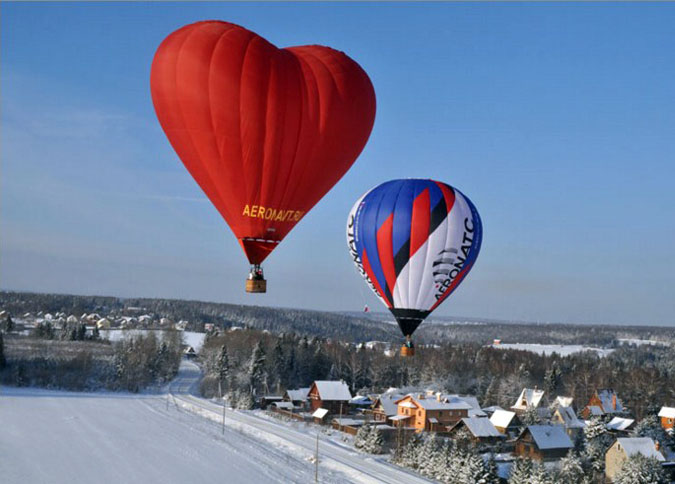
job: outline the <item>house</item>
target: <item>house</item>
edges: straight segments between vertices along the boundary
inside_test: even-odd
[[[348,402],[351,407],[356,410],[370,408],[374,402],[369,398],[371,397],[361,395],[356,395]]]
[[[561,407],[572,407],[573,403],[573,397],[560,396],[556,396],[556,398],[553,403],[552,406],[554,408]]]
[[[618,438],[605,454],[605,476],[611,482],[621,469],[625,461],[631,457],[639,453],[646,457],[655,459],[661,462],[666,460],[659,450],[659,446],[650,437],[641,437],[639,438]]]
[[[545,460],[556,459],[564,457],[574,446],[562,425],[531,425],[526,428],[517,439],[515,445],[515,454],[522,457],[528,457],[537,460]]]
[[[544,394],[544,390],[533,389],[529,389],[525,388],[522,391],[515,404],[510,408],[514,411],[519,415],[523,414],[530,408],[538,408],[542,400]]]
[[[429,397],[422,393],[417,394],[409,394],[397,401],[397,415],[389,419],[397,424],[396,425],[413,429],[417,432],[428,431],[445,431],[448,426],[452,426],[461,419],[467,417],[471,406],[463,400],[454,398],[450,399],[443,397],[440,393]]]
[[[110,329],[111,324],[110,321],[106,318],[101,318],[96,321],[96,327],[99,329]]]
[[[309,387],[305,388],[287,390],[284,394],[284,401],[292,403],[296,407],[302,408],[306,407],[308,394],[310,389]]]
[[[348,385],[343,381],[315,381],[311,386],[308,392],[308,397],[311,409],[314,411],[320,408],[327,409],[330,413],[339,414],[348,411],[348,403],[352,397]]]
[[[665,407],[665,406],[660,409],[658,416],[661,420],[661,424],[664,429],[672,433],[675,429],[675,407]]]
[[[460,400],[465,402],[471,406],[468,412],[468,417],[487,417],[487,415],[480,407],[478,400],[475,396],[465,395],[464,396],[455,394],[446,394],[441,397],[450,400],[454,399],[456,400]]]
[[[489,420],[500,433],[507,435],[517,433],[521,423],[515,412],[500,409],[493,412]]]
[[[260,397],[259,401],[259,405],[261,409],[267,409],[270,405],[283,402],[283,397],[280,395],[265,395]]]
[[[186,346],[183,352],[184,356],[188,359],[194,359],[197,355],[195,349],[191,346],[187,345],[189,346]]]
[[[385,392],[376,399],[371,407],[371,411],[374,421],[378,422],[391,423],[390,418],[396,416],[398,412],[396,401],[400,400],[404,395],[394,392]]]
[[[470,436],[470,437],[474,442],[479,443],[493,444],[505,439],[507,439],[505,435],[496,429],[489,419],[480,417],[468,417],[462,419],[449,429],[449,434],[456,437],[464,429]]]
[[[491,406],[482,408],[482,411],[489,417],[490,417],[498,410],[503,410],[500,406],[496,405]]]
[[[554,412],[551,418],[551,423],[562,425],[570,438],[575,439],[582,433],[586,425],[582,420],[578,419],[572,407],[568,406],[559,406]]]
[[[588,419],[593,416],[602,416],[622,413],[625,409],[613,389],[602,389],[594,393],[586,406],[582,411],[581,414],[583,418]]]
[[[614,417],[610,422],[605,425],[607,429],[610,433],[627,435],[629,431],[633,429],[635,423],[634,419],[623,418],[619,417]]]

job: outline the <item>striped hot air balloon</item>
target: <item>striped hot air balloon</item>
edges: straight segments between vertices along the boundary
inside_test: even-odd
[[[411,336],[423,320],[455,290],[472,268],[480,250],[482,238],[482,224],[478,213],[472,202],[457,189],[438,181],[418,179],[390,180],[370,190],[357,201],[349,214],[347,226],[347,242],[353,260],[358,270],[378,297],[390,310],[396,319],[412,353]]]

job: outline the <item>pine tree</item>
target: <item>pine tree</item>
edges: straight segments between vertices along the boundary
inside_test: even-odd
[[[494,453],[490,453],[489,457],[485,465],[485,470],[486,472],[481,484],[500,484],[501,481],[499,477],[498,470],[496,462]]]
[[[370,430],[368,436],[365,451],[371,454],[381,454],[383,449],[383,437],[379,427],[375,426],[369,426]]]
[[[532,425],[536,425],[541,423],[541,419],[538,413],[536,408],[533,406],[528,406],[525,412],[521,418],[522,423],[526,426]]]
[[[533,466],[532,460],[528,458],[519,458],[514,462],[508,482],[510,484],[530,484],[530,478],[532,474]]]
[[[666,476],[660,463],[655,459],[646,457],[638,453],[626,460],[621,469],[615,477],[614,484],[666,484],[670,481]]]
[[[370,435],[370,425],[362,425],[358,430],[355,436],[354,441],[354,446],[357,450],[366,451],[365,449],[367,446],[367,442]]]
[[[4,353],[4,341],[2,332],[0,332],[0,370],[4,369],[6,365],[6,359]]]
[[[417,454],[417,460],[415,468],[417,468],[422,475],[429,477],[433,477],[435,473],[432,464],[434,454],[441,448],[435,434],[431,433],[425,437],[421,446]]]
[[[530,478],[528,482],[531,484],[554,484],[554,481],[551,475],[550,476],[542,462],[534,462],[532,468],[532,472]]]
[[[281,342],[281,338],[278,338],[272,351],[271,360],[272,381],[276,383],[277,387],[281,387],[287,385],[287,378],[285,366],[286,362]]]
[[[464,463],[460,470],[459,469],[457,484],[473,484],[480,483],[486,476],[486,470],[484,462],[481,456],[472,452],[464,454]]]
[[[582,484],[584,480],[584,471],[581,460],[577,454],[573,451],[569,451],[567,455],[560,460],[560,470],[558,474],[558,482],[562,482],[570,484]]]
[[[222,393],[228,388],[230,369],[229,360],[226,346],[224,343],[221,347],[217,363],[217,370],[219,382],[219,388]]]
[[[254,348],[248,365],[248,381],[251,395],[255,394],[257,388],[262,384],[264,373],[264,366],[266,358],[264,350],[260,341],[259,340]]]

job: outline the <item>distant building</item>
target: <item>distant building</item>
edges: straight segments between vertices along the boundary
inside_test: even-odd
[[[542,400],[545,391],[537,389],[530,389],[526,388],[522,390],[522,391],[515,404],[510,408],[514,411],[519,415],[523,414],[530,408],[538,408]]]
[[[310,387],[308,394],[311,409],[314,411],[320,408],[325,409],[334,414],[343,413],[348,411],[348,403],[352,396],[347,385],[344,381],[315,381]]]
[[[594,416],[601,417],[601,416],[619,414],[624,412],[624,408],[615,391],[610,389],[602,389],[593,394],[585,408],[582,410],[581,414],[583,418],[588,419]]]
[[[286,402],[290,402],[295,407],[300,409],[304,409],[307,405],[308,395],[310,388],[304,388],[288,390],[284,393],[283,400]]]
[[[396,392],[385,392],[375,399],[371,408],[372,415],[374,421],[390,424],[392,423],[391,418],[397,415],[398,409],[396,402],[405,396]]]
[[[564,457],[574,446],[571,440],[567,434],[564,427],[560,425],[530,425],[521,434],[516,441],[515,450],[516,455],[537,460],[545,460],[558,459]]]
[[[110,325],[111,327],[110,321],[106,318],[101,318],[96,321],[96,326],[99,330],[102,329],[110,329]]]
[[[447,427],[454,425],[461,419],[468,417],[469,412],[472,408],[470,404],[460,398],[447,398],[440,394],[433,396],[428,396],[423,393],[410,394],[397,401],[397,415],[390,418],[396,425],[413,429],[417,432],[428,431],[445,431]]]
[[[554,412],[551,418],[551,423],[562,425],[570,438],[575,439],[582,433],[584,428],[586,425],[582,420],[578,419],[572,407],[566,406],[559,406]]]
[[[507,435],[513,435],[517,433],[521,423],[519,418],[515,412],[499,409],[493,412],[490,418],[491,422],[500,433]]]
[[[506,439],[506,436],[498,430],[494,426],[489,419],[478,417],[468,417],[462,419],[449,429],[450,435],[455,436],[464,429],[467,431],[473,441],[477,443],[493,444]]]
[[[655,459],[660,462],[666,461],[664,457],[659,450],[659,446],[650,437],[642,437],[638,438],[618,438],[614,443],[607,451],[605,457],[605,475],[608,480],[612,481],[621,469],[625,461],[631,457],[639,453],[646,457]]]
[[[663,406],[658,415],[660,418],[662,427],[667,431],[672,432],[675,428],[675,407],[667,407]]]
[[[617,417],[614,417],[610,422],[606,424],[606,429],[611,433],[621,435],[627,435],[634,428],[635,420],[633,419]]]

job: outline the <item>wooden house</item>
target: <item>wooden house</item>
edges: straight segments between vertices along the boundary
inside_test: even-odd
[[[635,425],[635,420],[633,419],[618,417],[614,417],[611,421],[606,424],[606,427],[609,432],[618,435],[622,435],[627,436],[630,431],[632,431]]]
[[[352,397],[348,385],[343,381],[315,381],[310,387],[308,394],[311,410],[314,411],[320,408],[326,409],[332,414],[337,414],[346,413],[349,408],[348,403]]]
[[[519,418],[515,412],[499,409],[494,411],[490,419],[491,422],[496,429],[501,433],[507,435],[513,435],[517,434],[521,423]]]
[[[588,403],[581,413],[584,419],[589,419],[594,416],[601,417],[607,415],[619,414],[624,412],[624,408],[615,391],[610,389],[602,389],[594,392]]]
[[[374,421],[390,424],[392,423],[391,418],[397,415],[398,411],[396,401],[400,400],[405,395],[393,392],[387,392],[382,394],[377,398],[376,398],[371,407],[371,414]]]
[[[605,475],[608,481],[612,482],[617,474],[621,469],[625,461],[631,457],[639,453],[646,457],[655,459],[660,462],[666,461],[664,457],[659,450],[658,444],[648,437],[642,437],[638,438],[619,438],[610,446],[605,455]]]
[[[558,406],[551,417],[551,423],[562,425],[565,429],[569,437],[574,440],[582,433],[586,425],[582,420],[578,419],[572,407],[566,406]]]
[[[308,394],[310,389],[308,388],[304,388],[288,390],[284,393],[283,398],[284,401],[292,403],[295,408],[303,409],[307,406]]]
[[[410,394],[397,401],[397,415],[390,418],[396,425],[413,429],[417,432],[428,431],[446,431],[447,427],[452,426],[460,420],[468,416],[471,405],[462,400],[445,398],[440,394],[430,396],[420,393],[418,394]]]
[[[562,425],[532,425],[525,428],[516,441],[515,446],[515,451],[516,455],[542,461],[543,460],[559,459],[565,456],[574,446]]]
[[[464,417],[447,431],[451,436],[455,436],[464,431],[468,434],[470,439],[476,443],[494,444],[500,441],[504,441],[507,437],[495,428],[488,418],[480,417]]]
[[[675,407],[665,407],[665,406],[660,409],[658,416],[660,419],[662,427],[667,431],[671,432],[675,431]]]
[[[544,395],[544,391],[542,390],[524,388],[521,393],[516,402],[511,408],[516,414],[521,415],[531,408],[538,408]]]

